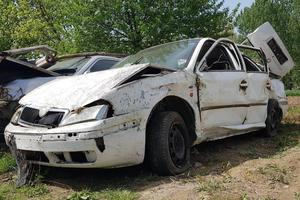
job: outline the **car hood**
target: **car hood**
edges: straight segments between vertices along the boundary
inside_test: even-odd
[[[36,89],[32,91],[20,100],[20,104],[25,105],[31,105],[35,107],[56,108],[73,110],[79,107],[84,106],[100,99],[106,94],[111,91],[111,89],[123,83],[131,77],[149,66],[149,64],[142,64],[126,67],[102,71],[83,75],[78,75],[54,80],[41,86]]]

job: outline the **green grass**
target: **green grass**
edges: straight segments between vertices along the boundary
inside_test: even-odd
[[[292,106],[291,105],[288,109],[288,114],[300,114],[300,107]]]
[[[37,199],[51,199],[53,194],[51,194],[46,184],[39,183],[39,184],[17,188],[15,184],[12,180],[11,182],[1,183],[0,186],[0,200],[14,200]],[[81,191],[73,192],[66,196],[58,199],[77,200],[99,200],[97,199],[106,200],[134,200],[138,198],[138,194],[129,190],[120,188],[111,188],[113,189],[95,190],[90,190],[86,189]]]
[[[287,96],[300,96],[300,90],[287,90],[286,93]]]
[[[300,200],[300,192],[295,192],[297,193],[294,193],[295,200]]]
[[[41,197],[44,197],[50,192],[45,184],[39,184],[32,186],[27,186],[19,188],[16,188],[15,183],[13,182],[10,182],[6,183],[1,183],[0,188],[0,200],[17,200],[30,199],[34,199],[38,198],[41,199]]]
[[[10,171],[14,169],[16,165],[16,163],[14,159],[11,155],[12,154],[6,153],[0,153],[0,174]]]
[[[210,193],[212,193],[218,190],[220,190],[224,189],[224,187],[223,182],[219,181],[220,180],[212,179],[208,180],[200,179],[199,184],[198,191],[200,192],[204,191]]]
[[[250,198],[249,198],[247,193],[243,193],[240,198],[240,200],[250,200]]]
[[[279,166],[275,164],[268,164],[264,167],[262,167],[258,168],[259,173],[260,173],[268,177],[269,180],[273,182],[279,182],[285,184],[289,184],[289,182],[290,172],[286,169]]]
[[[138,198],[138,195],[134,192],[124,189],[104,189],[106,190],[98,191],[93,191],[85,190],[77,192],[75,192],[71,194],[67,197],[67,200],[94,200],[98,199],[109,200],[134,200]]]
[[[87,190],[83,190],[85,191],[75,192],[71,194],[67,197],[67,200],[96,200],[96,194]]]

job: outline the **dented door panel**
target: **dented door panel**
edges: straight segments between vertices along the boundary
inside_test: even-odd
[[[249,106],[247,109],[247,117],[245,123],[246,124],[252,124],[256,123],[265,122],[266,117],[267,113],[267,105],[269,97],[269,86],[270,82],[269,77],[267,73],[260,72],[254,73],[248,72],[247,75],[248,88],[245,91],[246,97],[249,104]]]
[[[227,125],[238,125],[242,124],[245,120],[247,112],[247,106],[248,102],[246,98],[246,94],[244,90],[240,88],[240,84],[247,79],[247,74],[244,72],[233,71],[235,72],[203,72],[199,73],[199,78],[200,82],[199,87],[200,100],[201,120],[201,125],[202,129],[207,130],[221,127]]]

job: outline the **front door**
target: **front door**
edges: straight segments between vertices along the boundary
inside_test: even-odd
[[[197,69],[199,94],[201,118],[201,126],[204,133],[208,140],[223,137],[233,133],[233,128],[244,124],[246,120],[248,104],[247,105],[246,91],[248,86],[247,77],[247,73],[240,67],[240,62],[236,59],[237,55],[233,55],[234,51],[230,50],[227,45],[220,43],[217,45],[213,45],[203,58],[199,69]]]

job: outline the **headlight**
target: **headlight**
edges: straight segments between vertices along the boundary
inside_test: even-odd
[[[21,108],[17,109],[17,110],[14,114],[11,119],[11,123],[15,125],[17,124],[22,113],[23,109],[24,108]]]
[[[109,107],[108,105],[98,105],[100,106],[95,106],[91,107],[83,108],[77,111],[72,112],[68,115],[66,117],[60,124],[61,125],[68,125],[85,122],[99,120],[104,119],[106,118],[108,113]]]

